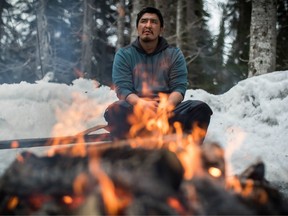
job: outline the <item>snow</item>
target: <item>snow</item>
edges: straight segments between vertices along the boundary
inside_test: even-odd
[[[228,175],[238,174],[249,165],[259,160],[263,160],[266,166],[266,178],[270,181],[282,185],[283,191],[288,182],[288,150],[287,146],[288,134],[288,71],[280,71],[245,79],[222,95],[212,95],[201,89],[195,90],[188,90],[184,100],[195,99],[207,102],[211,107],[214,113],[211,120],[205,142],[218,142],[225,150],[225,157],[228,164]],[[33,138],[54,136],[73,135],[95,125],[106,123],[102,115],[109,104],[117,100],[115,92],[106,86],[98,86],[97,82],[91,80],[77,79],[70,85],[52,83],[42,80],[35,84],[23,82],[19,84],[6,84],[0,85],[1,110],[0,115],[0,140],[5,140],[25,138]],[[18,153],[26,149],[1,149],[0,154],[0,173],[4,172],[5,168],[13,161]],[[35,147],[30,150],[38,152],[45,151],[41,147]]]

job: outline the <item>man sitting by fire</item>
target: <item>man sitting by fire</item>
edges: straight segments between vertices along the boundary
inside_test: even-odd
[[[106,110],[104,115],[105,119],[108,123],[108,127],[112,137],[117,140],[135,137],[137,133],[131,133],[131,127],[138,123],[145,127],[149,119],[157,118],[167,112],[167,121],[170,127],[169,132],[175,132],[174,122],[179,122],[184,133],[191,133],[195,127],[199,128],[203,130],[201,141],[204,139],[210,120],[212,114],[212,110],[206,103],[196,100],[189,100],[183,101],[187,85],[187,69],[185,59],[180,49],[169,45],[167,41],[161,35],[164,29],[164,23],[162,15],[158,9],[151,7],[146,7],[137,14],[136,25],[138,37],[132,44],[118,50],[115,56],[113,66],[112,77],[119,100],[110,105]],[[138,127],[139,136],[141,129],[148,132],[147,128]],[[164,101],[164,106],[160,106],[162,98],[166,98]]]

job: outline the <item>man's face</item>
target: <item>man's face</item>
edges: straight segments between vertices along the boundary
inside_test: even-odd
[[[145,42],[149,42],[155,40],[157,40],[159,35],[162,33],[163,29],[161,26],[160,20],[156,14],[146,13],[140,18],[137,29],[140,40],[144,41]]]

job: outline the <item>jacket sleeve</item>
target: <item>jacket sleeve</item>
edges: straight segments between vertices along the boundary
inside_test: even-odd
[[[188,73],[185,59],[183,54],[179,48],[177,48],[174,50],[174,54],[172,56],[172,62],[173,62],[171,66],[170,75],[169,87],[171,92],[180,92],[182,95],[184,97],[187,87],[188,82],[187,77]]]
[[[122,48],[117,51],[115,55],[113,64],[112,73],[112,80],[115,86],[115,90],[118,98],[122,100],[125,100],[128,95],[135,92],[133,85],[132,76],[132,69],[129,63],[129,54],[124,52],[126,51]]]

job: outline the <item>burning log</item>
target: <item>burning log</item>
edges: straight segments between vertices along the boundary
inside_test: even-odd
[[[22,153],[9,167],[0,179],[0,214],[23,215],[39,214],[44,215],[56,214],[61,215],[68,214],[79,215],[172,215],[247,214],[257,215],[264,214],[288,214],[288,210],[280,193],[265,180],[265,173],[264,164],[260,162],[247,168],[243,173],[231,179],[225,177],[224,150],[218,144],[205,144],[199,148],[199,161],[193,160],[189,161],[197,166],[192,177],[187,179],[185,168],[177,153],[171,151],[166,148],[155,148],[133,147],[124,144],[112,146],[110,142],[105,149],[103,146],[91,146],[87,148],[87,154],[83,156],[75,156],[60,151],[50,156],[37,156],[28,152]]]
[[[135,195],[148,195],[159,199],[163,199],[174,194],[178,191],[182,180],[184,171],[182,166],[175,154],[164,149],[148,150],[149,149],[139,148],[135,149],[128,147],[118,149],[111,149],[105,152],[101,156],[103,170],[109,175],[116,184],[121,184],[123,187],[131,189]],[[156,187],[158,191],[154,191]]]
[[[232,185],[230,180],[227,185],[229,189],[233,191],[241,202],[245,204],[248,208],[252,210],[254,215],[286,215],[288,212],[288,208],[287,204],[278,190],[271,185],[265,178],[265,164],[261,161],[257,161],[256,163],[251,165],[238,176],[234,177]]]
[[[88,163],[87,158],[73,157],[60,155],[56,155],[52,157],[39,157],[28,152],[25,152],[20,155],[17,158],[5,172],[0,181],[0,202],[1,214],[45,214],[56,214],[60,213],[67,214],[71,210],[66,206],[73,208],[79,204],[88,195],[90,190],[95,186],[95,180],[91,176],[87,168]],[[77,193],[74,192],[74,184],[76,179],[79,179],[82,178],[82,191]]]

